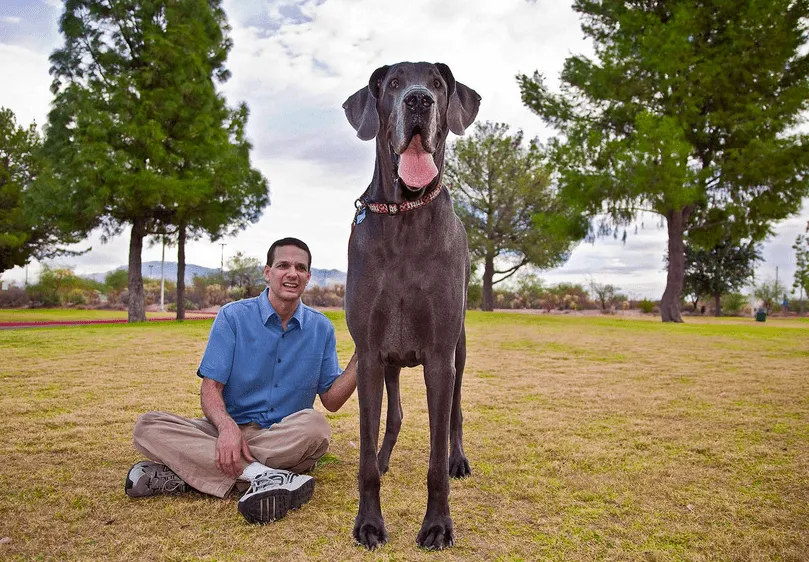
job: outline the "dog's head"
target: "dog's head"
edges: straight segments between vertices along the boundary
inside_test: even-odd
[[[347,118],[362,140],[377,139],[388,146],[401,182],[413,191],[418,191],[437,181],[439,174],[434,158],[438,150],[442,150],[449,131],[461,136],[476,117],[481,98],[474,90],[455,80],[448,66],[441,63],[411,63],[406,62],[379,68],[373,72],[368,85],[349,97],[343,105]]]

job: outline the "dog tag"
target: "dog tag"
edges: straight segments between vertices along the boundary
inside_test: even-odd
[[[357,213],[355,220],[355,225],[359,225],[365,218],[366,214],[366,209],[364,208]]]

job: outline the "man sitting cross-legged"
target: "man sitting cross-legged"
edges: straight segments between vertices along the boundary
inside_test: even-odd
[[[222,498],[241,480],[248,489],[238,503],[238,510],[250,523],[264,523],[276,520],[310,500],[314,489],[314,478],[305,474],[328,449],[330,430],[327,419],[313,408],[316,393],[329,411],[337,411],[356,389],[356,357],[352,357],[344,372],[338,366],[334,328],[325,316],[303,304],[300,298],[310,278],[311,254],[306,244],[296,238],[284,238],[270,247],[264,272],[268,287],[260,296],[223,305],[217,315],[197,374],[201,377],[201,403],[205,419],[190,419],[162,412],[149,412],[139,418],[134,429],[134,446],[150,460],[138,462],[129,470],[124,487],[129,497],[143,497],[163,493],[178,493],[193,489]]]

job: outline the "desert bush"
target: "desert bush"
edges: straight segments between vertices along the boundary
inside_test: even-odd
[[[721,310],[724,315],[735,316],[739,316],[750,312],[749,308],[748,299],[746,295],[739,293],[727,293],[729,294],[722,295],[720,299]]]
[[[211,284],[206,287],[205,291],[207,306],[220,306],[224,304],[228,301],[228,297],[227,292],[221,284]]]
[[[0,290],[0,308],[21,308],[29,306],[30,302],[30,298],[25,289],[12,285],[6,290]]]
[[[652,313],[655,308],[655,304],[651,301],[645,298],[638,303],[639,310],[644,313]]]

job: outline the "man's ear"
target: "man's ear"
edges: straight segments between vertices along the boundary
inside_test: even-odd
[[[379,131],[379,118],[376,106],[381,82],[390,66],[382,66],[374,71],[369,80],[369,84],[349,97],[342,106],[349,122],[357,132],[357,136],[362,140],[370,140],[376,137]]]
[[[453,133],[457,135],[463,135],[465,131],[474,121],[479,109],[481,98],[477,92],[465,85],[456,81],[450,69],[446,64],[440,63],[435,64],[447,84],[449,100],[447,115],[448,126]]]

